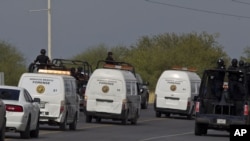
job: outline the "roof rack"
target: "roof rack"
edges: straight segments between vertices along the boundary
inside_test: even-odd
[[[99,68],[115,69],[125,70],[130,71],[135,74],[135,69],[130,63],[124,62],[113,61],[111,62],[112,61],[107,62],[104,60],[99,60],[97,64],[96,69]]]
[[[174,70],[180,70],[185,71],[196,72],[198,70],[195,68],[190,68],[192,67],[188,68],[190,67],[185,67],[175,66],[171,68]]]
[[[56,58],[51,61],[51,63],[47,64],[31,63],[29,66],[28,71],[31,72],[39,72],[40,69],[47,70],[49,70],[46,72],[51,72],[56,70],[65,71],[71,71],[69,70],[73,67],[77,68],[81,67],[84,73],[92,74],[92,66],[86,61],[64,59],[60,59]],[[45,72],[44,70],[43,72]],[[52,71],[49,71],[50,70]]]

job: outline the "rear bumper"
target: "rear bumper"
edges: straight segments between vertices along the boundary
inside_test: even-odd
[[[122,114],[117,114],[102,112],[98,112],[86,111],[85,109],[85,115],[90,116],[94,117],[92,118],[96,118],[99,117],[97,118],[112,119],[118,119],[116,120],[124,119],[126,111],[127,110],[124,110],[120,113]]]
[[[156,107],[156,104],[154,104],[154,109],[156,112],[167,113],[179,114],[184,115],[188,115],[190,112],[190,106],[188,106],[186,110],[173,109],[167,108],[162,108]]]
[[[22,113],[11,113],[9,111],[7,115],[6,113],[6,119],[7,119],[6,123],[6,127],[7,131],[9,130],[24,131],[28,120],[28,116],[27,116]]]
[[[234,116],[224,115],[226,116],[218,115],[201,115],[197,114],[195,120],[196,123],[203,124],[207,125],[207,128],[214,129],[224,130],[228,130],[230,129],[230,125],[246,125],[247,123],[247,121],[245,117],[243,116]]]

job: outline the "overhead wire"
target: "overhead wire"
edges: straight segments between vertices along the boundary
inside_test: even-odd
[[[248,2],[243,2],[239,0],[231,0],[234,2],[243,4],[250,5],[250,3]]]
[[[227,16],[241,18],[246,19],[250,19],[250,17],[248,16],[244,16],[232,14],[219,12],[207,10],[200,9],[188,7],[183,6],[174,4],[172,4],[165,2],[159,2],[155,0],[144,0],[147,2],[156,4],[165,5],[167,6],[179,8],[188,10],[200,12],[212,14],[222,15]],[[241,3],[249,4],[250,6],[250,3],[241,2],[237,0],[233,0],[233,1]]]

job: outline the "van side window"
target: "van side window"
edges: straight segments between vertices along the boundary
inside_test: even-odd
[[[69,80],[65,80],[65,91],[67,95],[68,95],[72,94],[70,92],[71,88],[71,84]]]
[[[131,95],[131,91],[132,93],[131,88],[131,82],[126,82],[126,92],[127,90],[126,94],[129,95]]]
[[[200,86],[199,82],[192,82],[191,87],[191,93],[196,94],[198,94],[199,90],[199,84]]]
[[[132,88],[131,92],[132,90],[132,95],[137,95],[136,84],[136,82],[131,82],[132,86],[131,84],[131,90]]]
[[[196,93],[196,83],[195,82],[191,82],[191,93]]]
[[[78,93],[78,91],[76,85],[76,81],[71,81],[72,89],[73,90],[77,91],[75,92]]]

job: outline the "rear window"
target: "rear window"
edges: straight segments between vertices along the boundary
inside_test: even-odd
[[[20,92],[19,90],[5,89],[0,89],[0,98],[4,100],[14,100],[18,101],[19,100],[19,96]]]

